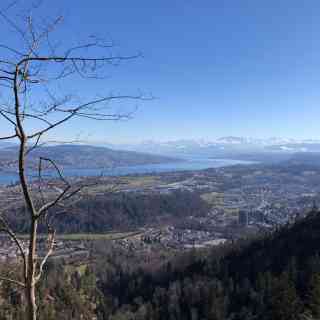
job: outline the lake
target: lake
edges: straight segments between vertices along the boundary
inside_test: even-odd
[[[251,161],[234,160],[226,159],[192,158],[182,162],[178,162],[158,164],[154,164],[131,166],[126,166],[109,169],[64,169],[63,172],[64,176],[69,177],[94,176],[104,175],[111,176],[117,176],[135,174],[157,173],[177,171],[186,171],[199,170],[211,168],[216,168],[240,164],[251,164],[256,163]],[[0,184],[5,185],[17,182],[18,180],[18,176],[15,172],[0,172]],[[46,177],[56,177],[55,172],[47,172]]]

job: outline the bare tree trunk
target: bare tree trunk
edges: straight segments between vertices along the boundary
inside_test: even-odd
[[[27,302],[27,319],[30,320],[36,320],[37,318],[37,309],[35,291],[35,287],[34,283],[31,283],[31,280],[29,280],[27,285],[25,294]]]
[[[37,318],[37,308],[35,298],[35,286],[33,285],[29,287],[28,286],[26,290],[27,302],[28,300],[27,305],[28,320],[36,320]]]
[[[29,189],[25,172],[25,158],[26,142],[27,140],[19,117],[19,113],[17,112],[18,115],[17,118],[20,142],[19,155],[19,171],[20,181],[25,200],[30,216],[31,226],[30,224],[29,245],[29,249],[27,261],[27,267],[25,271],[25,293],[27,304],[27,314],[28,320],[37,320],[37,310],[35,290],[36,279],[36,263],[37,235],[38,219],[36,215],[36,211],[34,207]],[[16,102],[16,106],[18,112],[19,108],[19,101],[17,95]]]
[[[28,260],[28,268],[26,286],[25,292],[26,296],[27,304],[28,320],[37,320],[37,310],[35,290],[35,286],[36,282],[35,280],[36,252],[36,244],[37,228],[38,224],[37,219],[33,219],[30,232]]]

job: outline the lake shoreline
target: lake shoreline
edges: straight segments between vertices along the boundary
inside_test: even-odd
[[[68,168],[62,169],[63,173],[66,177],[78,178],[100,176],[102,175],[107,176],[123,176],[128,175],[151,174],[180,171],[194,171],[238,165],[248,165],[257,163],[258,162],[241,160],[231,159],[196,158],[185,159],[185,161],[165,163],[150,164],[146,165],[126,166],[122,166],[111,168],[85,168],[87,169],[79,168]],[[18,182],[18,174],[14,171],[8,171],[2,170],[0,173],[0,186],[15,184]],[[53,170],[47,170],[44,175],[45,179],[56,178],[58,174]],[[29,174],[30,179],[36,179],[37,175],[37,171],[34,171]]]

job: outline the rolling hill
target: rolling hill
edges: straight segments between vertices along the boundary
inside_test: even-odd
[[[32,152],[28,157],[28,167],[33,168],[37,167],[39,157],[43,157],[52,159],[59,165],[65,168],[93,169],[94,168],[110,168],[124,166],[130,166],[150,164],[155,164],[182,161],[176,158],[131,151],[115,150],[103,147],[99,147],[87,145],[74,145],[66,144],[44,147],[40,147]],[[6,148],[0,149],[0,164],[2,169],[13,168],[13,163],[17,158],[17,147]]]

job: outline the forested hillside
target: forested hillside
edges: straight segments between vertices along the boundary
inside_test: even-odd
[[[52,223],[58,233],[74,233],[85,232],[100,233],[112,230],[127,230],[133,228],[141,227],[151,222],[156,223],[161,221],[172,220],[192,215],[205,215],[209,209],[208,204],[201,198],[199,194],[185,191],[178,191],[168,194],[161,194],[157,193],[153,194],[118,193],[106,196],[89,196],[68,206],[62,210],[59,208],[50,212]],[[28,228],[28,217],[20,213],[24,210],[20,207],[14,207],[6,212],[7,218],[13,229],[21,233],[27,232]],[[40,231],[46,231],[46,225],[40,225]]]
[[[115,282],[109,280],[115,277],[98,276],[106,281],[100,281],[100,287],[105,296],[112,295],[118,306],[113,308],[118,316],[113,319],[210,319],[214,320],[233,319],[299,319],[303,316],[310,316],[318,320],[320,313],[320,261],[319,252],[320,230],[320,217],[317,212],[312,212],[307,218],[289,227],[285,227],[274,233],[252,241],[246,241],[223,248],[216,249],[204,256],[196,252],[172,261],[159,271],[154,273],[137,270],[128,274],[125,270],[117,269]],[[105,274],[102,267],[98,273]]]
[[[34,169],[38,168],[39,157],[49,158],[60,166],[66,169],[91,169],[96,168],[102,170],[107,168],[111,168],[125,166],[131,166],[149,164],[155,164],[182,161],[175,158],[131,151],[117,150],[107,148],[88,145],[64,144],[65,145],[43,146],[36,149],[29,155],[28,162],[28,167]],[[16,146],[0,149],[0,162],[2,170],[9,169],[16,169],[14,160],[17,158],[18,150]]]
[[[320,231],[320,214],[314,211],[306,218],[290,226],[283,227],[274,233],[262,236],[258,239],[246,240],[207,251],[199,251],[193,250],[179,254],[172,258],[163,260],[160,251],[157,262],[144,261],[132,253],[108,250],[103,243],[95,249],[96,259],[83,274],[76,272],[71,274],[62,267],[59,272],[61,281],[56,281],[58,266],[50,267],[45,281],[41,286],[41,319],[88,319],[92,319],[93,315],[101,319],[119,319],[160,320],[165,319],[186,320],[263,319],[267,320],[304,319],[318,319],[320,315],[320,258],[319,253]],[[2,315],[15,311],[15,319],[24,319],[19,313],[20,306],[14,298],[0,311]],[[2,294],[16,297],[17,293],[10,286],[2,288]]]

